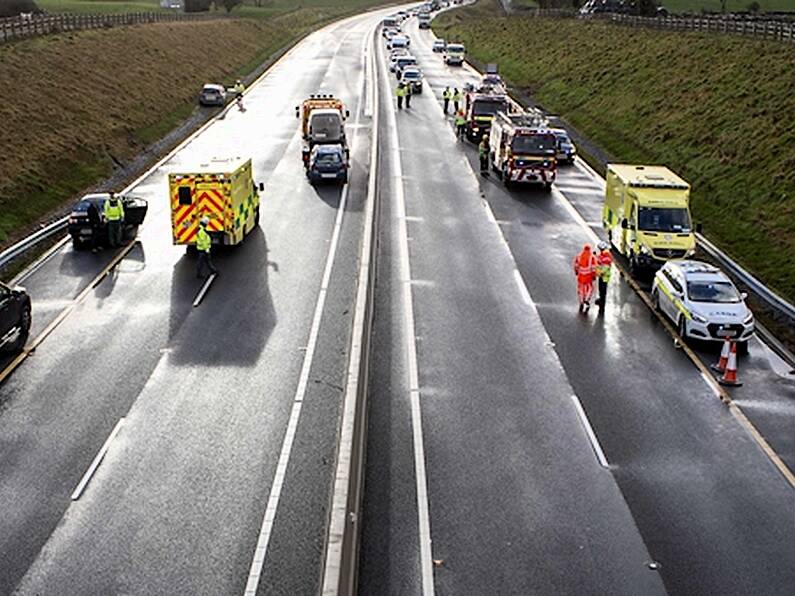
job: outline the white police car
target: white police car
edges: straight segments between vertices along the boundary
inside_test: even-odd
[[[738,342],[738,349],[744,352],[747,348],[747,341],[753,335],[755,326],[753,315],[744,302],[746,295],[739,292],[730,279],[719,269],[709,264],[691,260],[670,260],[656,273],[652,288],[652,300],[656,308],[675,324],[682,338],[709,341],[722,341],[727,337]]]

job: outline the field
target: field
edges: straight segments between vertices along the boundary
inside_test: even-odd
[[[127,163],[149,143],[158,139],[188,117],[195,108],[198,91],[207,80],[231,84],[236,77],[252,71],[271,56],[309,30],[333,18],[386,2],[382,0],[302,0],[300,10],[294,0],[271,0],[266,7],[243,7],[258,17],[196,23],[164,23],[62,34],[0,45],[0,88],[5,89],[0,107],[0,146],[4,158],[0,160],[0,247],[19,237],[39,220],[73,200],[75,195],[113,173],[115,165]],[[131,6],[148,2],[84,2],[69,0],[63,4]],[[56,0],[44,0],[41,4],[54,4]],[[207,38],[217,40],[211,46],[206,43]]]
[[[791,88],[795,57],[792,46],[737,36],[688,34],[635,29],[596,22],[508,17],[483,17],[488,1],[472,8],[455,11],[435,21],[437,35],[465,42],[469,52],[482,62],[498,62],[503,75],[549,110],[559,114],[619,162],[665,163],[692,183],[694,219],[704,223],[706,235],[788,298],[795,299],[795,95]]]

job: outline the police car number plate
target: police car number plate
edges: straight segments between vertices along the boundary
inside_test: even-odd
[[[322,173],[321,176],[323,178],[336,178],[337,176],[337,174],[331,173]]]

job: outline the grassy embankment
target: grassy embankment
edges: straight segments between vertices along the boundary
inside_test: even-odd
[[[70,201],[74,195],[112,173],[115,161],[124,163],[186,118],[194,110],[198,91],[204,82],[215,81],[231,84],[235,77],[249,72],[307,31],[333,18],[371,6],[387,3],[383,0],[303,0],[299,3],[294,0],[271,0],[264,9],[246,5],[245,10],[271,10],[271,16],[199,23],[167,23],[86,31],[37,38],[0,46],[0,88],[5,89],[0,107],[0,146],[3,157],[0,161],[0,247],[21,234],[44,215]]]
[[[657,3],[665,7],[671,13],[699,13],[706,11],[720,13],[722,8],[720,0],[662,0]],[[791,0],[757,0],[760,6],[760,11],[795,12],[795,2]],[[738,11],[745,11],[752,0],[728,0],[726,8],[727,12]],[[534,8],[538,6],[537,0],[512,0],[512,7],[517,8]]]
[[[791,45],[728,35],[707,35],[635,29],[596,22],[494,16],[496,0],[491,0],[441,16],[433,25],[438,36],[464,41],[470,54],[482,62],[498,62],[503,75],[517,88],[527,93],[551,112],[558,113],[619,162],[665,164],[682,175],[693,185],[692,204],[695,220],[703,222],[707,236],[790,300],[795,300],[795,96],[792,92],[795,53]]]

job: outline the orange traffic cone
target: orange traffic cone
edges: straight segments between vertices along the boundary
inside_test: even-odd
[[[727,364],[723,375],[719,380],[719,384],[727,386],[739,386],[743,384],[737,379],[737,366],[736,343],[732,341],[731,344],[731,349],[729,355]]]
[[[729,338],[725,338],[720,357],[718,363],[711,365],[712,370],[720,373],[724,373],[727,365],[730,351],[731,341]]]

